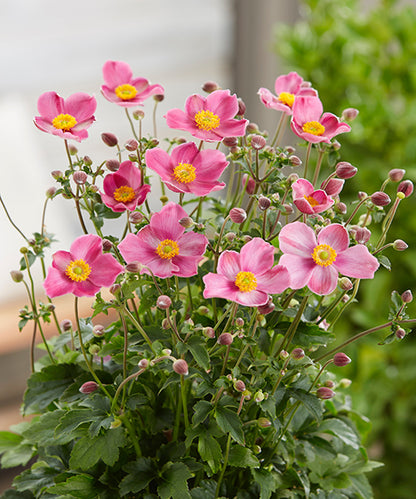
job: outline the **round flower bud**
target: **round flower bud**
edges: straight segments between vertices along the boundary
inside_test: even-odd
[[[371,231],[365,227],[358,227],[355,232],[354,237],[357,243],[362,244],[364,244],[368,242],[371,236]]]
[[[332,389],[333,388],[335,387],[335,383],[331,380],[326,380],[324,386],[325,386]]]
[[[400,183],[397,189],[398,194],[399,193],[403,193],[405,197],[409,197],[412,194],[413,190],[413,184],[410,180],[406,180],[401,182]]]
[[[67,319],[65,319],[61,321],[60,326],[63,331],[66,332],[70,331],[72,328],[72,324],[71,320]]]
[[[341,289],[345,291],[348,291],[353,288],[353,285],[350,279],[344,276],[338,279],[338,283]]]
[[[291,184],[292,184],[298,180],[299,180],[299,175],[296,173],[291,173],[287,178],[288,183]]]
[[[227,241],[231,243],[235,240],[236,236],[237,235],[233,232],[229,232],[225,234],[224,237]]]
[[[254,193],[256,187],[256,183],[254,179],[250,177],[249,176],[248,174],[244,174],[242,178],[242,184],[243,188],[245,188],[246,193],[251,195],[252,194]]]
[[[178,359],[174,361],[172,366],[175,373],[182,375],[187,375],[189,371],[188,370],[188,365],[186,361],[182,359]]]
[[[230,345],[233,341],[233,336],[229,333],[223,333],[218,337],[217,342],[218,344],[222,345],[226,345],[226,346]]]
[[[406,333],[404,329],[400,327],[398,327],[395,333],[396,337],[400,340],[402,340],[406,335]]]
[[[115,296],[117,296],[121,291],[121,285],[119,283],[115,283],[109,288],[109,292]]]
[[[289,356],[289,353],[285,350],[281,350],[279,354],[279,355],[282,360],[286,360]]]
[[[335,354],[333,360],[334,365],[338,367],[343,367],[347,365],[351,362],[351,360],[345,353],[339,352]]]
[[[345,181],[342,179],[336,178],[332,178],[328,180],[324,189],[327,195],[331,196],[335,196],[339,194],[341,191],[343,187]]]
[[[332,145],[332,147],[334,151],[338,151],[341,147],[341,144],[338,142],[340,141],[334,140],[331,145]]]
[[[99,385],[94,381],[90,381],[83,383],[79,389],[79,391],[83,394],[88,394],[96,391],[99,387]]]
[[[128,156],[129,160],[132,162],[137,162],[138,160],[138,156],[136,154],[132,153],[131,152]]]
[[[142,120],[145,116],[145,112],[140,109],[136,109],[132,114],[134,119],[137,120]]]
[[[245,323],[244,319],[240,317],[237,317],[235,321],[235,325],[238,327],[243,327]]]
[[[227,147],[234,147],[238,145],[238,141],[237,137],[224,137],[222,141],[223,144]]]
[[[186,229],[189,228],[191,228],[194,224],[194,222],[192,218],[190,217],[184,217],[179,220],[179,224]]]
[[[335,392],[329,388],[327,387],[319,387],[316,392],[317,397],[324,400],[333,398],[335,396]]]
[[[244,392],[246,389],[245,383],[241,380],[235,380],[233,384],[236,391],[240,392]]]
[[[347,108],[343,110],[341,116],[341,121],[344,121],[351,122],[356,119],[357,115],[358,117],[359,111],[355,108]]]
[[[292,155],[288,158],[290,166],[295,167],[301,166],[302,165],[302,161],[299,157],[295,155]]]
[[[23,273],[21,271],[11,270],[10,273],[11,277],[14,282],[18,283],[22,281],[24,277]]]
[[[402,293],[401,298],[403,302],[404,303],[408,303],[412,302],[413,298],[411,290],[407,290]]]
[[[338,178],[343,179],[347,179],[351,178],[355,176],[358,170],[357,168],[352,165],[348,162],[338,162],[336,166],[336,173]]]
[[[163,349],[161,353],[162,353],[162,355],[166,356],[170,356],[172,352],[171,349],[165,348],[167,349]]]
[[[93,162],[92,163],[92,159],[88,156],[87,155],[83,157],[83,161],[84,165],[89,166],[91,166]]]
[[[237,99],[238,105],[238,109],[237,116],[242,117],[243,117],[246,111],[246,106],[244,102],[241,98],[239,98]]]
[[[265,398],[265,396],[262,390],[258,390],[254,395],[254,399],[256,403],[258,403],[262,402]]]
[[[287,203],[285,203],[282,205],[284,209],[283,215],[288,215],[294,213],[294,210],[291,204]]]
[[[388,174],[390,180],[394,182],[400,182],[403,178],[406,172],[406,170],[402,169],[395,168],[395,169],[390,170]]]
[[[262,195],[259,198],[258,203],[259,209],[263,211],[267,210],[270,206],[271,204],[271,200],[268,198]]]
[[[125,270],[128,272],[132,273],[136,273],[140,272],[143,267],[142,266],[138,261],[134,261],[127,264],[126,263]]]
[[[296,348],[292,350],[291,354],[292,358],[296,360],[300,360],[304,358],[305,357],[305,353],[303,349],[301,348]]]
[[[133,139],[129,139],[125,144],[125,149],[131,152],[132,152],[136,151],[138,147],[138,143],[137,140]]]
[[[368,194],[367,193],[363,191],[359,191],[357,195],[359,201],[363,201],[364,199],[368,198]]]
[[[334,204],[334,208],[335,212],[339,213],[340,214],[346,214],[347,212],[347,207],[345,203],[342,202],[338,202]]]
[[[45,194],[48,199],[52,199],[56,192],[56,188],[52,186],[47,189]]]
[[[57,180],[63,177],[63,172],[59,170],[55,170],[51,172],[51,176],[55,179]]]
[[[154,96],[153,94],[153,99],[157,102],[161,102],[163,101],[165,97],[164,98],[164,94],[155,94]]]
[[[244,235],[242,238],[243,242],[246,243],[252,240],[252,237],[249,235]]]
[[[245,210],[241,208],[232,208],[229,213],[230,218],[233,223],[240,224],[244,222],[247,218],[247,214]]]
[[[259,427],[263,428],[267,428],[271,426],[272,424],[270,420],[264,417],[261,417],[257,419],[257,423]]]
[[[114,172],[118,171],[118,170],[120,166],[120,162],[115,159],[111,159],[106,161],[106,167],[109,171]]]
[[[247,126],[246,130],[248,134],[250,134],[257,133],[259,130],[259,128],[257,124],[252,122],[250,122]]]
[[[202,331],[205,336],[210,339],[215,338],[215,330],[211,327],[204,327]]]
[[[129,221],[134,224],[139,224],[144,218],[144,217],[140,212],[136,211],[129,213]]]
[[[197,312],[201,315],[206,315],[210,312],[209,311],[208,307],[202,305],[198,308]]]
[[[165,330],[170,329],[170,324],[168,319],[166,317],[165,320],[164,318],[161,325],[163,330],[164,329]]]
[[[370,196],[372,203],[377,206],[385,206],[389,204],[390,204],[391,200],[389,196],[385,193],[381,191],[378,191],[374,193]]]
[[[394,249],[398,251],[403,251],[407,249],[408,247],[407,243],[400,239],[398,239],[393,242],[393,249]]]
[[[263,136],[255,134],[251,135],[251,146],[256,150],[260,150],[264,148],[266,144],[266,140]]]
[[[157,300],[156,304],[159,309],[164,310],[171,308],[172,302],[169,296],[165,295],[160,295],[157,299]]]
[[[212,81],[206,81],[202,86],[202,90],[207,93],[211,93],[221,88],[216,82]]]
[[[87,179],[87,175],[85,172],[81,171],[76,171],[75,173],[74,171],[73,178],[74,182],[78,185],[83,185],[86,183]]]
[[[339,381],[338,385],[339,387],[344,388],[348,388],[352,383],[353,382],[349,379],[347,378],[343,378]]]
[[[138,367],[141,369],[145,369],[149,366],[149,362],[148,359],[141,359],[138,364]]]
[[[96,355],[98,354],[100,350],[100,346],[94,344],[90,346],[88,350],[91,355]]]
[[[110,425],[110,429],[115,429],[121,426],[122,424],[122,423],[121,419],[117,418],[113,420]]]
[[[72,144],[71,143],[68,147],[70,155],[72,155],[72,156],[77,154],[78,152],[78,150],[76,146]]]
[[[104,329],[105,329],[103,325],[99,324],[98,324],[93,327],[93,335],[96,337],[102,337],[104,334]]]
[[[118,140],[116,136],[112,133],[102,133],[101,136],[101,138],[104,143],[105,144],[110,147],[113,147],[117,145],[118,144]]]
[[[266,315],[270,313],[275,309],[275,305],[273,302],[273,301],[272,297],[269,296],[268,302],[265,304],[258,307],[258,312],[262,315]]]
[[[113,245],[113,244],[110,240],[106,239],[103,239],[102,242],[103,251],[110,251],[112,249]]]
[[[359,225],[363,227],[372,223],[372,219],[371,215],[364,214],[359,217]]]

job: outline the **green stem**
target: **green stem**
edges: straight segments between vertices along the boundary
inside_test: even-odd
[[[140,139],[139,138],[136,133],[133,122],[131,118],[127,108],[125,108],[125,112],[131,128],[133,134],[135,139],[139,142]]]
[[[184,375],[181,375],[180,379],[181,387],[181,397],[183,409],[184,418],[185,430],[189,427],[189,421],[187,405],[186,388],[185,384]]]
[[[309,141],[307,148],[305,163],[303,176],[306,180],[307,176],[308,164],[309,162],[312,145],[311,141],[310,143]]]
[[[140,333],[149,346],[151,350],[154,354],[156,354],[155,349],[154,351],[153,345],[150,339],[147,334],[144,330],[143,328],[136,319],[131,313],[126,306],[124,306],[124,310],[125,314],[129,317],[130,320]]]
[[[218,481],[215,494],[215,498],[219,498],[220,489],[221,485],[228,462],[229,455],[231,443],[231,434],[228,434],[227,442],[226,446],[226,450],[224,458],[224,463]]]
[[[287,350],[294,337],[295,334],[303,313],[306,307],[309,297],[307,293],[303,299],[300,305],[297,313],[293,321],[289,327],[282,341],[281,346],[279,350],[276,355],[277,357],[283,349]]]
[[[13,221],[9,214],[9,213],[3,200],[0,194],[0,202],[2,205],[6,215],[8,219],[11,224],[25,240],[27,243],[28,241],[28,239],[23,233],[17,226]]]

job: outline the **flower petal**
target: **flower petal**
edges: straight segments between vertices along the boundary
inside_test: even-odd
[[[310,278],[311,274],[313,270],[316,265],[312,258],[308,259],[301,256],[289,254],[285,254],[280,257],[279,264],[287,268],[290,278],[290,288],[295,289],[299,289],[304,287],[308,282]]]
[[[93,115],[97,107],[97,103],[95,97],[84,93],[80,92],[71,95],[65,100],[64,104],[65,112],[75,117],[78,123],[80,123],[90,119]]]
[[[349,236],[347,231],[343,225],[339,224],[332,224],[323,228],[319,233],[317,237],[318,244],[326,244],[332,247],[336,251],[337,255],[347,249],[349,245]]]
[[[311,274],[309,281],[307,285],[312,292],[319,295],[327,295],[333,292],[336,288],[338,280],[338,272],[334,265],[324,267],[316,265]]]
[[[291,285],[289,272],[285,266],[281,265],[277,265],[269,271],[260,275],[256,275],[257,281],[257,289],[265,292],[271,294],[277,294],[281,293],[285,290]]]
[[[184,228],[179,223],[180,219],[188,216],[185,210],[179,205],[170,201],[157,213],[153,214],[150,224],[155,235],[162,241],[166,239],[171,239],[175,241],[184,233]]]
[[[132,76],[132,72],[130,66],[126,63],[122,61],[107,61],[103,67],[103,76],[105,81],[107,85],[113,89],[118,86],[122,84],[130,83]]]
[[[203,294],[204,298],[211,298],[215,297],[227,299],[233,301],[235,301],[238,289],[233,282],[229,280],[226,276],[219,274],[209,273],[203,276],[203,280],[205,287]]]
[[[51,298],[63,295],[68,293],[72,293],[74,286],[74,282],[67,278],[65,274],[56,268],[50,267],[46,278],[43,284],[45,290],[47,295]]]
[[[38,100],[37,104],[38,110],[42,117],[48,119],[46,120],[51,121],[57,116],[64,113],[64,99],[55,92],[46,92],[41,95]]]
[[[70,248],[71,257],[74,259],[83,259],[87,263],[91,265],[97,257],[98,258],[102,253],[102,240],[99,236],[92,234],[82,236],[78,237],[72,244]]]
[[[367,247],[363,243],[349,248],[337,255],[334,265],[341,274],[349,277],[370,279],[374,277],[375,272],[379,266],[379,262],[374,256],[370,254]]]
[[[226,250],[220,256],[218,261],[217,272],[222,275],[226,276],[233,284],[238,273],[241,269],[240,262],[240,254],[234,251]]]
[[[256,276],[264,273],[270,270],[274,263],[274,252],[275,250],[273,246],[257,236],[247,243],[241,248],[240,255],[240,263],[242,271],[249,271],[255,274]]]
[[[113,255],[109,254],[102,254],[96,259],[91,267],[91,273],[88,279],[95,285],[100,287],[103,286],[107,287],[111,286],[114,282],[117,276],[124,271],[124,267],[115,259]]]
[[[207,96],[206,103],[206,109],[208,109],[218,116],[222,122],[233,118],[237,115],[238,111],[238,100],[235,94],[231,95],[229,90],[216,90]]]
[[[301,222],[293,222],[284,226],[279,233],[279,244],[280,250],[284,253],[288,253],[305,257],[309,259],[313,251],[317,244],[314,231],[307,225]]]

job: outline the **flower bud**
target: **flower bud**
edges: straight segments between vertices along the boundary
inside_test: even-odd
[[[92,163],[92,159],[88,156],[87,155],[83,157],[83,161],[84,165],[89,166],[91,166],[93,162]]]
[[[136,211],[129,213],[129,221],[134,224],[139,224],[144,218],[144,217],[140,212]]]
[[[331,144],[334,151],[338,151],[341,147],[341,145],[338,140],[334,139],[336,140],[333,140],[332,144]]]
[[[405,303],[411,303],[413,299],[413,298],[411,290],[407,290],[402,293],[401,298],[404,304]]]
[[[207,307],[203,305],[202,304],[199,308],[198,306],[197,313],[199,313],[201,315],[206,315],[210,312],[209,311],[208,307]]]
[[[221,345],[226,345],[226,346],[230,345],[233,341],[233,336],[229,333],[222,333],[219,337],[218,336],[217,343]]]
[[[289,353],[285,350],[281,350],[279,354],[279,355],[282,360],[286,360],[289,356]]]
[[[132,153],[131,152],[128,156],[128,159],[132,162],[137,162],[138,160],[138,156],[136,154]]]
[[[329,388],[327,387],[319,387],[316,392],[317,397],[324,400],[333,398],[335,396],[335,392]]]
[[[115,296],[117,296],[121,291],[121,285],[119,283],[115,283],[109,288],[109,292]]]
[[[334,365],[338,367],[343,367],[347,365],[351,362],[351,360],[346,354],[342,352],[339,352],[335,354],[333,360]]]
[[[104,143],[105,144],[110,147],[113,147],[117,145],[118,144],[118,140],[116,136],[112,133],[102,133],[101,136],[101,138]]]
[[[401,182],[400,183],[397,189],[398,194],[399,193],[403,193],[405,197],[409,197],[412,194],[413,190],[413,184],[410,180],[406,180]]]
[[[55,170],[51,172],[51,176],[55,179],[57,180],[63,177],[63,172],[59,170]]]
[[[111,422],[110,427],[110,429],[115,429],[121,426],[122,424],[122,423],[121,419],[117,418],[116,418]]]
[[[206,81],[202,86],[202,90],[207,93],[211,93],[221,88],[216,82],[212,81]]]
[[[227,241],[231,243],[235,240],[236,236],[237,235],[233,232],[229,232],[225,234],[224,237]]]
[[[172,302],[169,296],[165,295],[160,295],[157,299],[156,305],[159,309],[164,310],[166,310],[170,308],[172,304]]]
[[[120,166],[120,162],[115,159],[111,159],[106,161],[106,167],[109,171],[114,172],[118,171],[118,170]]]
[[[172,352],[171,349],[166,348],[164,349],[163,349],[161,353],[162,353],[163,356],[170,356]]]
[[[60,326],[63,331],[66,332],[70,331],[72,328],[72,324],[71,320],[67,319],[65,319],[61,321]]]
[[[285,203],[281,206],[283,206],[284,210],[283,214],[285,215],[289,215],[294,213],[294,210],[291,204],[287,203]]]
[[[400,340],[402,340],[406,335],[406,333],[404,329],[400,327],[398,327],[395,333],[396,337]]]
[[[371,200],[374,205],[379,206],[385,206],[389,204],[390,204],[391,200],[389,196],[385,193],[381,191],[377,191],[371,195]]]
[[[246,106],[244,102],[241,98],[239,98],[237,99],[238,105],[238,109],[237,116],[242,117],[243,117],[246,111]]]
[[[352,165],[348,162],[338,162],[336,166],[336,173],[338,178],[343,179],[347,179],[351,178],[355,176],[358,170],[357,168]]]
[[[144,359],[146,358],[139,360],[138,367],[141,369],[145,369],[149,366],[149,362],[148,359]]]
[[[83,383],[79,390],[82,394],[88,394],[96,391],[99,387],[99,385],[94,381],[89,381],[84,383]]]
[[[178,359],[174,361],[172,366],[175,373],[182,375],[188,375],[188,365],[186,361],[182,359]]]
[[[334,196],[338,195],[341,191],[343,187],[345,182],[343,179],[335,178],[331,178],[327,183],[325,187],[324,186],[324,190],[328,196]]]
[[[110,240],[106,239],[103,239],[102,241],[102,245],[103,251],[110,251],[112,249],[113,245],[113,244]]]
[[[300,360],[304,358],[305,354],[304,350],[301,348],[296,348],[292,350],[291,354],[292,358],[296,360]]]
[[[372,219],[371,215],[363,214],[359,216],[359,225],[363,227],[371,224],[372,223]]]
[[[338,386],[342,388],[348,388],[352,383],[352,381],[350,379],[346,378],[342,378],[339,382]]]
[[[74,182],[78,185],[83,185],[86,183],[87,179],[87,175],[85,172],[81,171],[76,171],[75,173],[74,171],[73,178]]]
[[[393,242],[393,249],[395,249],[397,251],[403,251],[407,249],[408,247],[407,243],[400,239],[398,239]]]
[[[266,144],[266,140],[263,136],[255,134],[251,135],[251,146],[256,150],[260,150],[264,148]]]
[[[170,324],[168,319],[166,317],[165,320],[164,318],[161,325],[163,330],[164,329],[165,330],[170,329]]]
[[[259,197],[258,204],[259,208],[261,211],[265,211],[266,210],[270,207],[271,203],[271,200],[268,198],[262,195]]]
[[[145,116],[144,110],[138,109],[134,111],[133,111],[132,115],[135,120],[142,120]]]
[[[403,178],[406,172],[406,170],[402,169],[394,168],[396,169],[391,169],[388,174],[389,179],[394,182],[400,182]]]
[[[10,273],[11,277],[14,282],[18,283],[22,281],[24,277],[23,273],[21,271],[11,270]]]
[[[202,331],[205,336],[210,339],[215,338],[215,330],[211,327],[204,327]]]
[[[90,346],[88,350],[91,355],[96,355],[100,352],[100,348],[99,345],[94,344]]]
[[[259,128],[257,124],[253,122],[249,122],[251,123],[248,123],[246,130],[248,134],[258,133],[257,132],[259,131]]]
[[[265,399],[265,395],[262,390],[258,390],[254,395],[254,399],[256,403],[260,403],[261,402]]]
[[[244,243],[247,243],[252,240],[252,236],[251,236],[247,234],[243,236],[242,239]]]
[[[295,155],[292,155],[288,158],[290,166],[295,167],[301,166],[302,165],[302,161],[299,157]]]
[[[296,173],[291,173],[287,178],[287,180],[289,184],[293,184],[295,182],[299,179],[299,175]]]
[[[233,384],[236,391],[240,392],[244,392],[246,389],[245,383],[241,380],[235,380]]]
[[[126,263],[125,269],[127,272],[134,273],[139,273],[143,267],[138,261],[134,261],[127,264]]]
[[[325,386],[332,389],[333,388],[335,387],[335,383],[331,380],[326,380],[324,386]]]
[[[248,174],[244,174],[242,178],[242,184],[243,188],[245,188],[246,193],[251,195],[252,194],[254,193],[256,187],[256,183],[254,179],[250,177],[249,176]]]
[[[355,108],[347,108],[343,110],[341,116],[341,121],[344,121],[351,122],[356,119],[357,115],[358,117],[359,111]]]
[[[238,327],[243,327],[245,323],[244,319],[240,317],[237,317],[235,321],[235,325]]]
[[[136,151],[138,147],[138,143],[137,140],[133,139],[129,139],[125,144],[125,149],[128,151],[132,152]]]
[[[362,201],[368,197],[368,194],[367,193],[363,191],[359,191],[357,195],[359,201]]]
[[[244,222],[247,218],[247,214],[245,210],[241,208],[232,208],[229,213],[230,218],[233,223],[240,224]]]
[[[273,301],[272,297],[269,296],[268,302],[265,304],[258,307],[258,312],[262,315],[266,315],[270,313],[275,309],[275,305],[273,302]]]
[[[45,194],[48,199],[52,199],[56,192],[56,188],[52,186],[47,189]]]
[[[157,102],[161,102],[163,101],[165,97],[164,98],[164,94],[155,94],[154,96],[153,94],[153,99]]]
[[[190,217],[184,217],[179,220],[179,224],[185,229],[190,228],[194,225],[194,222],[192,218]]]
[[[355,232],[354,237],[357,243],[362,244],[366,244],[369,240],[371,236],[371,231],[365,227],[358,227]]]
[[[341,289],[345,291],[348,291],[353,288],[353,285],[350,279],[344,276],[340,278],[339,277],[338,283]]]
[[[224,137],[222,141],[223,144],[227,147],[234,147],[238,145],[238,141],[237,137]]]
[[[271,426],[272,424],[270,420],[264,417],[261,417],[257,419],[257,423],[259,427],[263,428],[267,428]]]
[[[104,329],[105,329],[103,325],[99,324],[98,324],[93,327],[93,335],[96,337],[102,337],[104,334]]]
[[[69,152],[70,156],[71,154],[72,156],[77,154],[78,152],[78,150],[76,146],[72,144],[71,143],[68,147]]]

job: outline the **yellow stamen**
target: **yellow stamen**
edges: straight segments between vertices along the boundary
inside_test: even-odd
[[[210,131],[219,127],[220,123],[220,118],[215,114],[208,110],[201,110],[196,114],[194,118],[197,125],[199,129],[204,129],[202,130]]]
[[[70,262],[65,271],[65,274],[72,280],[77,282],[81,282],[86,280],[90,274],[92,269],[84,260],[78,259]]]
[[[128,186],[121,186],[114,191],[113,196],[116,201],[123,202],[129,202],[133,200],[134,200],[136,195],[134,189]]]
[[[311,206],[311,207],[315,207],[315,206],[319,205],[319,202],[311,196],[304,195],[304,198],[308,201]]]
[[[313,252],[311,255],[315,263],[323,267],[326,267],[333,264],[336,259],[337,255],[336,251],[330,246],[326,244],[322,244],[315,247]]]
[[[164,259],[170,259],[174,257],[179,254],[179,247],[176,241],[170,240],[171,239],[167,239],[160,242],[160,243],[156,249],[156,251],[159,256]]]
[[[278,96],[278,100],[284,104],[285,104],[291,108],[292,108],[295,98],[294,94],[292,94],[288,92],[281,92]]]
[[[174,168],[173,175],[175,180],[182,183],[189,183],[194,181],[196,177],[195,170],[195,166],[194,168],[191,164],[181,163]]]
[[[325,132],[325,127],[320,123],[316,121],[311,121],[303,124],[302,129],[305,133],[308,133],[313,135],[320,136]]]
[[[115,93],[120,99],[125,100],[129,100],[134,98],[137,94],[137,89],[133,86],[129,84],[124,84],[117,86],[115,89]]]
[[[77,121],[72,115],[68,114],[61,114],[57,116],[52,120],[52,122],[53,126],[58,129],[60,129],[64,131],[68,131],[72,128],[77,124]]]
[[[236,286],[238,287],[240,291],[245,292],[249,292],[255,290],[257,287],[257,282],[256,278],[252,272],[250,272],[240,271],[237,275],[235,281]]]

